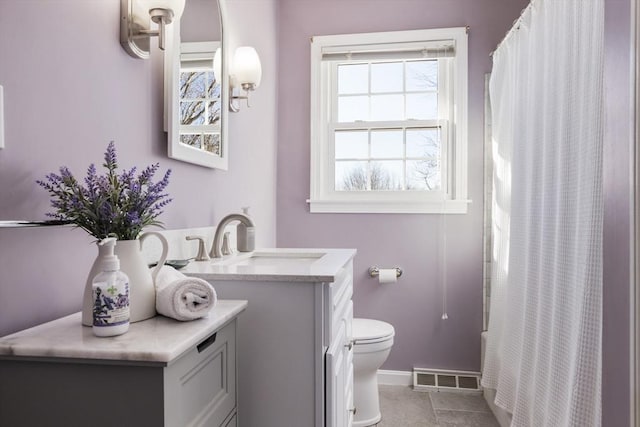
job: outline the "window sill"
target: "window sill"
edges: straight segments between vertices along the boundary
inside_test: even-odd
[[[307,200],[310,206],[310,213],[386,213],[409,214],[467,214],[467,206],[472,200],[421,201],[393,201],[371,200],[362,201],[328,200],[313,200]]]

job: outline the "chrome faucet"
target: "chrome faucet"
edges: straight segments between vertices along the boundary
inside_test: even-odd
[[[216,229],[211,250],[209,254],[211,258],[222,258],[221,241],[225,229],[228,224],[234,221],[238,221],[245,227],[237,227],[237,248],[239,252],[250,252],[254,250],[255,244],[255,226],[250,217],[246,214],[234,213],[226,216],[221,220]]]

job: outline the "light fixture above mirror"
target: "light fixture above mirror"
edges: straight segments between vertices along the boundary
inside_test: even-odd
[[[121,0],[121,21],[120,40],[123,47],[132,57],[145,59],[149,57],[150,49],[150,37],[158,36],[159,49],[165,50],[166,26],[180,19],[185,5],[185,0]],[[151,22],[157,23],[158,29],[151,29]]]

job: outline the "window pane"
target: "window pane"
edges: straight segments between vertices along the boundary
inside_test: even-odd
[[[181,99],[200,99],[205,97],[206,91],[206,74],[203,72],[184,72],[180,74],[180,94]]]
[[[406,94],[407,110],[407,119],[419,119],[426,120],[438,118],[437,103],[437,93],[424,93],[420,94]]]
[[[208,105],[208,124],[218,124],[220,120],[220,101],[215,101],[217,102],[209,102]]]
[[[209,81],[208,92],[208,97],[211,98],[218,98],[220,97],[221,87],[218,81],[216,83],[213,73],[209,73],[210,77],[211,80]]]
[[[338,94],[357,94],[368,93],[368,64],[357,64],[353,65],[338,65]]]
[[[407,190],[439,190],[441,178],[440,165],[438,159],[428,159],[426,160],[411,160],[407,161]]]
[[[335,159],[364,159],[368,158],[368,131],[337,131],[335,134]]]
[[[426,61],[410,61],[406,62],[406,91],[418,91],[437,90],[438,80],[438,64],[437,60],[430,60]]]
[[[180,102],[180,124],[185,125],[191,125],[204,124],[205,118],[204,114],[205,106],[205,102]]]
[[[220,134],[204,134],[204,150],[211,153],[215,154],[220,155]]]
[[[377,121],[388,120],[404,120],[404,95],[373,95],[371,98],[371,120]]]
[[[403,62],[396,62],[394,63],[380,63],[371,65],[371,93],[403,92]]]
[[[201,135],[197,134],[180,134],[180,142],[183,144],[197,148],[201,148]]]
[[[384,161],[372,162],[370,175],[371,187],[372,190],[402,190],[403,161]]]
[[[368,96],[356,96],[342,97],[342,96],[338,98],[338,122],[351,122],[359,120],[368,120],[369,116],[369,100]]]
[[[336,161],[335,166],[335,187],[336,191],[362,191],[367,190],[368,173],[367,172],[367,161]]]
[[[381,131],[371,131],[371,158],[403,158],[403,134],[402,130],[385,130]]]
[[[440,157],[440,149],[439,130],[435,129],[408,129],[406,132],[406,155],[408,158],[423,157]]]

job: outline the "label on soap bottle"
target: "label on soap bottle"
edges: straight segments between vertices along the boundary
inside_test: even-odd
[[[93,288],[93,299],[94,303],[93,310],[93,327],[107,327],[120,325],[128,323],[130,319],[129,294],[129,283],[124,283],[124,286],[115,286],[115,281],[110,282],[102,282],[94,283]]]

